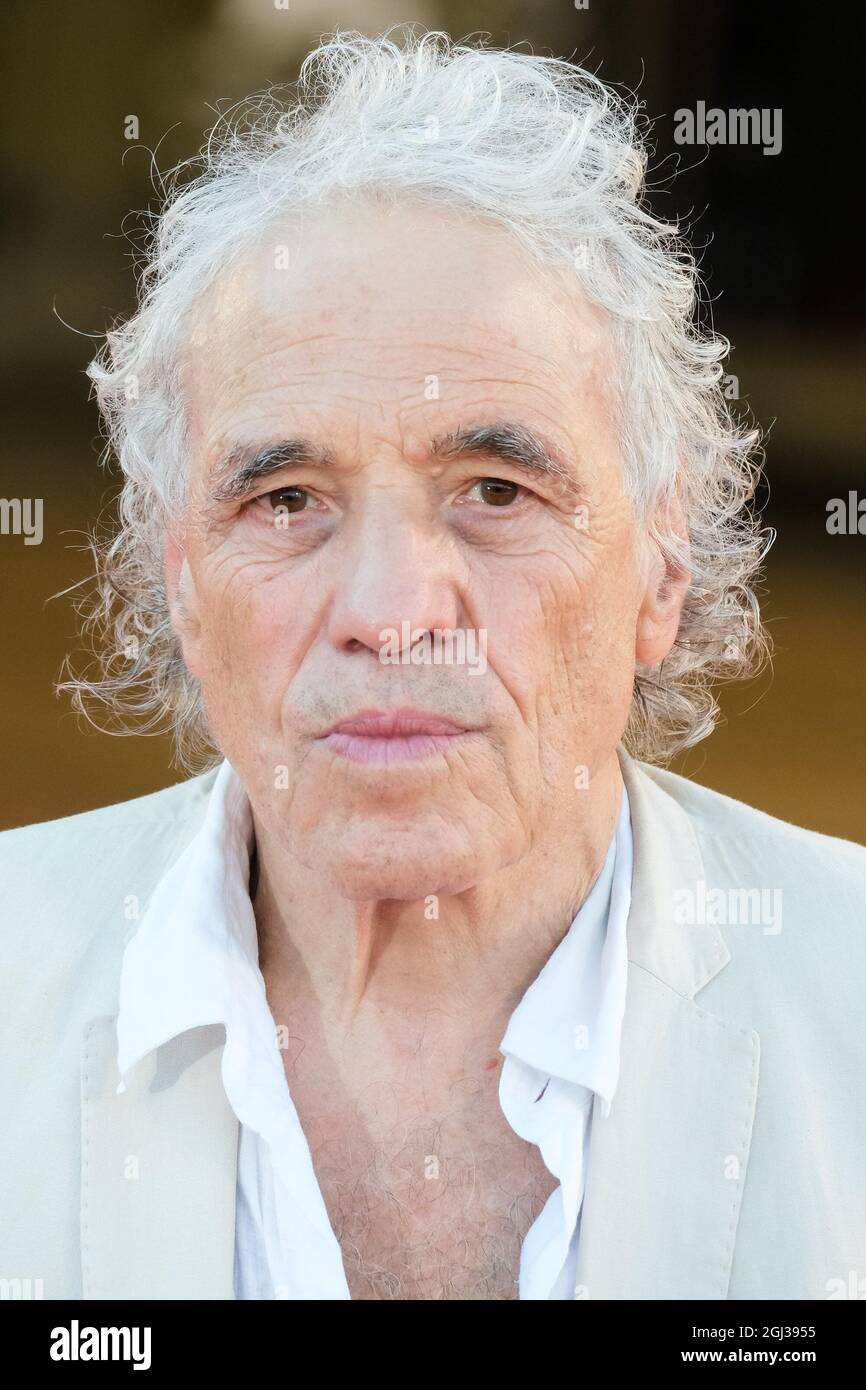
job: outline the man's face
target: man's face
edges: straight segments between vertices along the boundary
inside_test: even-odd
[[[578,294],[565,273],[540,271],[503,230],[420,206],[384,211],[358,205],[313,212],[272,232],[202,299],[190,336],[183,380],[189,404],[189,509],[167,552],[170,595],[188,666],[201,682],[211,729],[250,793],[255,814],[280,844],[347,898],[412,898],[462,891],[518,861],[590,813],[592,782],[614,757],[631,701],[638,617],[647,582],[645,555],[624,486],[614,421],[613,366],[605,317]],[[409,708],[450,721],[455,730],[411,737],[369,722],[329,736],[334,724],[364,712]],[[412,636],[461,630],[465,644],[440,647],[440,660],[411,661]],[[525,464],[527,440],[540,445],[571,482]],[[503,458],[503,437],[466,433],[509,426],[522,446]]]

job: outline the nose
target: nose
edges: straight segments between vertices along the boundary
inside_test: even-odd
[[[453,541],[433,526],[409,519],[397,508],[388,507],[367,516],[351,538],[347,537],[329,617],[328,634],[333,645],[345,652],[367,649],[378,656],[385,642],[398,652],[414,644],[423,632],[458,628],[461,608],[457,573],[459,560]]]

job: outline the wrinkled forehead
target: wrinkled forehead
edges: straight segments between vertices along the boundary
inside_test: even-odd
[[[447,408],[449,395],[486,393],[558,416],[594,394],[602,404],[610,393],[613,371],[610,325],[607,315],[584,296],[571,266],[541,265],[504,226],[450,211],[411,205],[386,209],[352,204],[308,211],[274,223],[215,280],[196,304],[187,325],[182,370],[185,394],[197,426],[211,438],[230,426],[232,415],[314,401],[317,411],[352,400],[378,402],[384,409],[414,393]]]

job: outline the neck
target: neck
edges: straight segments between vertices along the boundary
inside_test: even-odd
[[[278,845],[255,817],[257,873],[253,894],[259,942],[259,961],[276,1019],[310,1022],[334,1048],[375,1036],[381,1048],[415,1048],[423,1040],[464,1051],[475,1039],[483,1052],[495,1047],[515,1006],[562,939],[600,872],[617,823],[622,791],[620,766],[615,756],[578,800],[579,815],[566,823],[553,817],[526,854],[494,875],[457,894],[406,901],[383,898],[354,902],[334,893],[325,874],[316,878]]]

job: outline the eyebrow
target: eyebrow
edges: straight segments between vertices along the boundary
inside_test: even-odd
[[[505,421],[491,425],[468,427],[434,439],[431,445],[431,456],[445,460],[470,455],[492,456],[511,463],[531,476],[543,476],[565,484],[575,492],[582,492],[582,488],[565,456],[542,435],[525,426]]]
[[[475,455],[502,459],[533,477],[545,477],[564,485],[576,495],[583,496],[583,489],[564,455],[542,435],[525,426],[503,420],[492,425],[471,426],[434,437],[429,446],[429,457],[444,461]],[[285,469],[301,465],[333,468],[337,461],[333,451],[302,437],[294,437],[263,446],[236,444],[220,462],[211,496],[212,502],[221,503],[242,499],[257,482]]]
[[[329,450],[322,448],[303,438],[291,438],[264,446],[235,445],[221,461],[216,472],[216,480],[211,492],[211,500],[217,504],[242,499],[256,482],[293,465],[314,465],[324,467],[334,467],[335,457]]]

